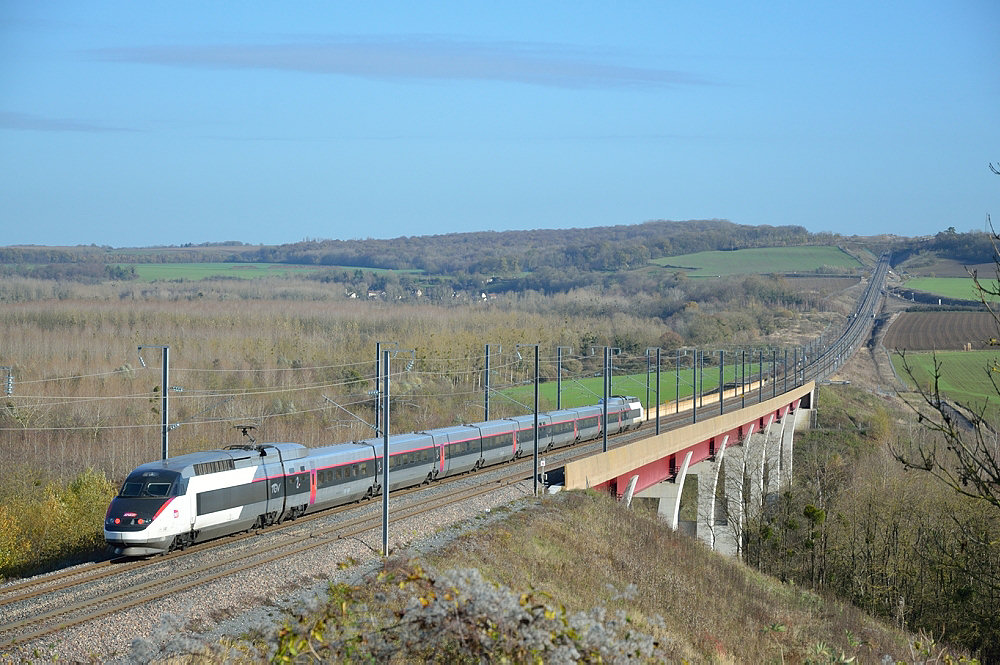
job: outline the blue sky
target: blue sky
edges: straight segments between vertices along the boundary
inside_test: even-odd
[[[812,231],[914,235],[983,228],[988,212],[1000,219],[1000,180],[987,166],[1000,161],[1000,6],[995,0],[928,2],[272,2],[44,2],[4,0],[0,13],[0,244],[140,246],[230,240],[270,244],[313,238],[380,238],[484,230],[582,227],[718,217],[742,224],[800,224]]]

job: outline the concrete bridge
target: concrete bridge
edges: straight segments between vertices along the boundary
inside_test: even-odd
[[[794,434],[797,428],[808,427],[815,404],[815,381],[829,377],[869,338],[875,317],[881,307],[890,260],[889,253],[883,253],[872,271],[868,284],[838,338],[811,346],[809,354],[794,354],[791,367],[785,358],[780,377],[773,367],[767,383],[762,369],[755,385],[740,388],[740,396],[745,398],[747,387],[756,392],[756,403],[725,411],[725,402],[719,405],[719,415],[706,419],[704,410],[699,406],[696,422],[564,465],[566,489],[602,489],[631,499],[633,495],[659,500],[658,511],[674,529],[682,529],[704,540],[712,549],[740,556],[747,526],[763,511],[768,498],[791,484]],[[731,397],[716,391],[715,403]],[[769,383],[773,396],[764,400]],[[699,405],[707,397],[698,394]],[[647,415],[652,418],[654,409],[647,409]]]
[[[618,496],[654,498],[659,500],[658,512],[676,530],[680,528],[702,539],[714,550],[735,555],[742,554],[742,536],[748,521],[762,510],[767,497],[791,483],[794,431],[809,425],[815,400],[815,383],[810,381],[780,395],[571,463],[565,465],[565,488],[570,489],[597,489],[612,492]]]

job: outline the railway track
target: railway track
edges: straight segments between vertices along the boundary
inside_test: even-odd
[[[232,576],[348,538],[352,538],[381,526],[381,514],[370,510],[363,514],[338,521],[328,526],[311,525],[305,530],[301,521],[294,525],[296,533],[281,533],[279,539],[263,548],[232,547],[235,543],[231,540],[213,548],[220,555],[199,557],[197,564],[177,565],[197,558],[182,553],[160,556],[119,566],[111,562],[93,570],[84,570],[54,585],[39,584],[15,585],[3,589],[4,622],[0,626],[0,650],[31,642],[58,631],[116,613],[141,604],[155,605],[158,600]],[[507,473],[501,480],[469,487],[454,487],[428,497],[417,496],[392,512],[392,520],[399,521],[422,515],[448,505],[482,495],[523,479],[523,472]],[[83,592],[85,597],[63,605],[59,598],[69,589]],[[209,548],[200,548],[197,553],[209,554]],[[241,540],[252,540],[265,534],[257,534]]]
[[[261,532],[246,532],[196,545],[187,550],[141,559],[118,558],[42,576],[0,588],[0,650],[28,644],[54,633],[173,595],[344,539],[355,537],[381,527],[381,513],[374,509],[381,502],[377,499],[360,504],[351,504],[308,515]],[[391,492],[390,499],[395,504],[404,499],[404,506],[393,505],[390,519],[394,523],[485,494],[531,477],[533,459],[528,455],[505,465],[443,480],[432,486],[443,491],[424,497],[424,486]],[[594,440],[540,454],[552,462],[548,468],[557,474],[565,463],[594,454],[602,448],[601,440]],[[651,434],[652,425],[609,437],[609,447],[619,447]],[[661,426],[668,429],[685,424],[690,418],[689,411],[661,416]],[[212,556],[215,550],[221,553],[208,563],[185,564],[196,555]],[[266,536],[272,541],[258,553],[252,544]],[[344,518],[328,526],[312,526],[313,522],[328,522],[339,517]],[[82,599],[64,602],[64,597],[82,595]],[[726,402],[738,403],[741,398],[735,397]],[[480,475],[489,478],[475,482]]]
[[[157,600],[342,540],[359,536],[381,527],[380,499],[328,509],[263,531],[236,534],[194,546],[189,549],[143,559],[114,559],[38,577],[9,585],[0,589],[0,651],[28,644],[59,631],[117,613],[142,604],[155,604]],[[389,496],[393,504],[390,519],[392,524],[495,491],[531,477],[532,457],[523,457],[509,464],[443,480],[430,488],[419,487],[393,491]],[[601,442],[590,441],[544,454],[559,468],[567,462],[592,454]],[[627,445],[638,433],[632,430],[612,438],[614,446]],[[214,550],[220,553],[207,563],[186,564],[197,555],[212,557]],[[66,603],[64,597],[82,595],[82,599]],[[254,545],[266,537],[270,541],[261,549]],[[427,488],[440,490],[431,496],[425,496]],[[340,519],[327,527],[321,524]],[[481,475],[489,478],[476,481]]]

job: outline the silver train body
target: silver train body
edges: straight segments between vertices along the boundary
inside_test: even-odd
[[[240,531],[261,528],[319,510],[380,495],[384,439],[374,438],[361,441],[313,448],[294,443],[268,443],[189,454],[145,464],[131,472],[107,510],[104,528],[105,540],[117,555],[142,556],[165,552]],[[390,491],[510,461],[534,451],[534,419],[531,415],[389,436],[389,469]],[[603,403],[591,406],[540,413],[538,450],[542,452],[603,436]],[[640,426],[644,419],[643,407],[636,397],[615,397],[608,400],[609,435]]]

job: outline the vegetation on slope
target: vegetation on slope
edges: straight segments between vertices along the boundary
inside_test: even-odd
[[[748,544],[746,560],[780,579],[833,594],[865,610],[908,629],[927,631],[979,654],[987,663],[1000,659],[1000,575],[1000,515],[975,498],[962,496],[926,474],[909,472],[896,460],[896,453],[928,440],[932,434],[914,422],[913,413],[852,385],[819,388],[818,429],[795,438],[794,485],[753,520],[747,531]]]
[[[786,273],[791,272],[833,274],[858,272],[862,264],[854,257],[835,246],[804,246],[796,247],[752,248],[735,251],[710,251],[666,257],[654,260],[656,264],[669,268],[684,269],[690,277],[716,277],[724,275]]]
[[[574,492],[532,501],[535,505],[455,537],[449,545],[420,558],[393,558],[359,586],[332,585],[329,594],[313,607],[301,607],[283,623],[262,629],[254,641],[200,646],[196,661],[267,657],[273,662],[742,662],[883,662],[915,662],[949,653],[931,640],[916,638],[878,623],[857,610],[797,586],[780,583],[737,562],[712,553],[699,541],[674,533],[654,515],[630,509],[603,494]],[[138,645],[144,657],[158,656],[151,643]]]

